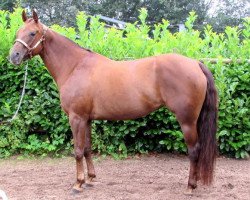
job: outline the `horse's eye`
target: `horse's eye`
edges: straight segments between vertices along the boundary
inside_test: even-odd
[[[31,31],[30,36],[34,37],[36,34],[36,32],[32,32]]]

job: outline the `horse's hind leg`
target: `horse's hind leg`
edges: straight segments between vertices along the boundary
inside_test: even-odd
[[[84,152],[84,156],[86,160],[87,168],[88,177],[91,182],[92,180],[92,179],[96,177],[96,176],[93,163],[92,159],[91,150],[91,121],[88,121],[88,123],[86,131],[85,148]]]
[[[184,138],[188,148],[188,153],[190,162],[190,166],[188,183],[188,187],[186,192],[187,194],[191,194],[193,189],[194,189],[197,187],[198,173],[198,168],[197,164],[199,155],[199,147],[197,130],[196,126],[196,122],[191,122],[189,123],[180,123],[181,128],[184,134]]]
[[[189,194],[193,192],[191,191],[197,187],[197,181],[199,178],[199,173],[198,162],[200,150],[198,136],[197,127],[197,123],[201,107],[201,103],[197,102],[196,103],[198,104],[191,104],[186,103],[178,104],[179,106],[174,109],[177,120],[179,123],[181,127],[184,137],[185,142],[188,148],[188,152],[190,163],[190,168],[189,172],[188,185],[187,189],[186,194]]]

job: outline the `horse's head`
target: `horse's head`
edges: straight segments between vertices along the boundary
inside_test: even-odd
[[[40,53],[43,48],[43,41],[45,40],[45,36],[47,28],[42,24],[39,22],[37,14],[33,9],[33,14],[32,18],[27,18],[25,11],[22,12],[22,19],[24,23],[24,25],[17,31],[16,38],[15,42],[10,52],[10,62],[16,65],[18,65],[23,61],[32,57]]]

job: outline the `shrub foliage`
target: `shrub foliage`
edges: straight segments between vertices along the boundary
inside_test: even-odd
[[[128,24],[124,30],[118,30],[114,28],[106,29],[97,17],[92,17],[88,24],[88,16],[81,12],[76,18],[77,28],[65,28],[54,24],[51,28],[76,42],[82,46],[116,60],[140,58],[164,53],[175,52],[197,59],[206,58],[218,58],[219,62],[215,64],[205,63],[210,69],[214,75],[220,98],[219,111],[219,122],[217,136],[220,153],[240,158],[248,157],[248,153],[250,149],[250,137],[249,104],[250,100],[249,73],[249,64],[246,60],[250,54],[250,19],[245,19],[244,26],[241,31],[236,27],[227,27],[223,34],[214,32],[211,26],[207,25],[202,33],[192,28],[197,16],[192,11],[185,24],[187,30],[173,34],[168,30],[169,22],[163,19],[161,23],[150,27],[146,24],[147,11],[142,9],[137,23]],[[72,137],[67,118],[60,108],[59,97],[56,86],[43,63],[39,58],[33,58],[29,63],[26,93],[19,115],[13,123],[0,126],[0,157],[6,157],[17,153],[45,155],[49,153],[56,155],[70,151],[72,147]],[[94,121],[92,128],[92,142],[94,151],[115,156],[125,157],[129,153],[142,153],[150,151],[169,151],[186,152],[186,148],[180,128],[174,116],[164,108],[161,109],[143,118],[125,121]],[[5,120],[10,118],[16,110],[23,84],[25,63],[19,67],[11,65],[7,59],[9,50],[13,43],[17,29],[22,25],[21,16],[21,9],[17,9],[12,13],[5,11],[0,11],[0,105],[0,120]],[[229,58],[234,61],[229,64],[223,64],[221,58]],[[242,62],[236,62],[240,58]]]

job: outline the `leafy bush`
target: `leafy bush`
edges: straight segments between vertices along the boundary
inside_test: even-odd
[[[77,28],[67,28],[56,25],[50,27],[81,45],[115,60],[131,59],[171,52],[179,53],[196,59],[207,58],[217,58],[221,61],[216,64],[206,63],[214,75],[220,98],[218,137],[220,153],[242,158],[247,157],[250,150],[250,137],[249,104],[250,98],[249,79],[249,64],[245,59],[249,59],[250,47],[250,18],[246,19],[242,31],[235,27],[227,27],[224,34],[218,34],[213,31],[211,26],[207,25],[202,33],[192,28],[196,18],[195,13],[191,13],[185,24],[186,31],[173,34],[168,30],[169,22],[164,19],[161,24],[156,24],[152,30],[146,23],[147,11],[142,9],[139,17],[140,21],[134,24],[128,24],[123,31],[112,28],[106,29],[103,23],[99,22],[98,17],[92,17],[88,26],[88,16],[81,12],[77,17]],[[60,108],[59,96],[54,82],[39,58],[33,58],[28,64],[28,80],[25,97],[18,117],[12,124],[0,126],[0,157],[5,157],[17,153],[45,155],[50,154],[57,155],[63,151],[69,152],[72,147],[72,137],[67,118]],[[126,157],[128,153],[142,153],[150,151],[171,151],[186,152],[186,148],[180,128],[174,116],[163,108],[145,117],[136,120],[120,121],[94,121],[92,129],[92,142],[94,151],[115,156]],[[0,91],[0,120],[10,119],[16,109],[23,83],[24,65],[17,67],[10,64],[7,59],[9,48],[12,46],[16,31],[21,24],[21,9],[17,9],[12,13],[0,10]],[[221,58],[230,58],[234,61],[230,64],[223,64]],[[237,62],[238,58],[242,60],[241,64]]]

